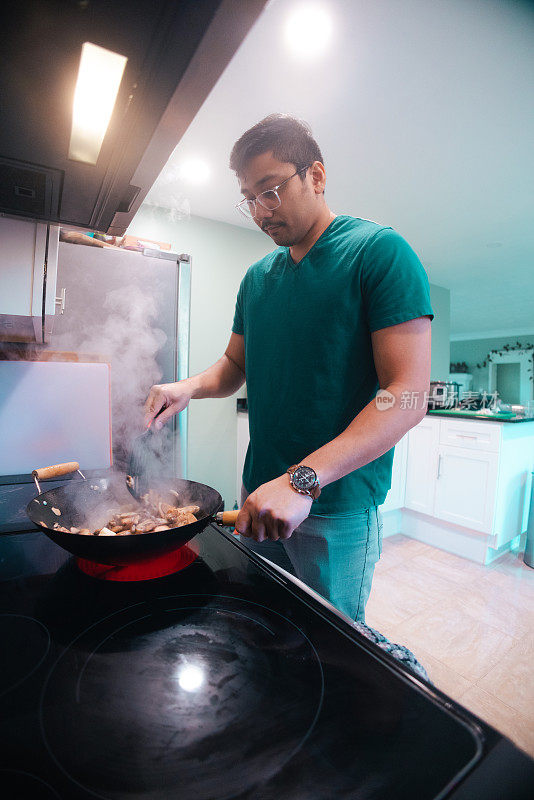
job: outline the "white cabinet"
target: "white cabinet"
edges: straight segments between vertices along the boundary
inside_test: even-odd
[[[59,226],[0,216],[0,341],[11,341],[46,342],[55,312]]]
[[[434,507],[435,478],[437,467],[437,448],[439,441],[439,420],[426,415],[420,423],[408,432],[408,438],[406,478],[405,507],[427,514],[432,514]]]
[[[450,445],[479,450],[498,452],[500,447],[501,439],[501,425],[495,422],[480,420],[473,421],[465,418],[453,419],[441,418],[440,423],[440,431],[439,440],[441,444]]]
[[[428,415],[408,433],[408,450],[405,507],[426,514],[460,525],[488,533],[492,526],[498,468],[498,454],[500,438],[500,426],[492,422],[477,422],[441,419]]]
[[[428,415],[408,433],[408,449],[405,508],[457,526],[455,534],[463,531],[466,535],[485,534],[487,545],[492,548],[499,548],[526,530],[530,480],[534,464],[534,422],[511,423],[456,419]],[[453,531],[442,527],[443,536]],[[435,544],[443,547],[445,539]]]
[[[434,505],[434,516],[441,519],[478,531],[487,532],[492,531],[495,505],[498,468],[498,454],[493,452],[476,451],[465,448],[440,445],[438,451],[438,460],[435,484]]]

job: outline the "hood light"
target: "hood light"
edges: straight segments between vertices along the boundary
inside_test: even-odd
[[[74,99],[72,128],[68,155],[70,159],[92,164],[96,164],[113,110],[127,59],[123,56],[88,42],[83,45]]]

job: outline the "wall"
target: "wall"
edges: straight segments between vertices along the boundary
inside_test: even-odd
[[[491,350],[502,350],[505,344],[515,346],[519,341],[522,346],[534,343],[534,326],[532,335],[526,335],[503,337],[487,338],[452,341],[450,345],[451,362],[467,362],[469,372],[473,374],[472,390],[488,390],[489,381],[488,366],[477,369],[476,364],[482,364]],[[517,398],[514,402],[519,402]]]
[[[434,319],[431,325],[432,338],[431,357],[431,380],[446,380],[449,371],[450,361],[450,290],[430,283],[430,293],[431,305],[434,312]]]
[[[272,241],[258,231],[198,217],[175,221],[168,210],[149,206],[141,206],[127,233],[170,243],[174,251],[191,253],[192,259],[191,335],[190,340],[190,374],[198,373],[216,361],[224,351],[230,335],[236,295],[241,278],[248,267],[272,249]],[[191,402],[189,416],[188,478],[213,486],[221,492],[228,508],[235,503],[236,441],[237,434],[236,397],[245,394],[242,389],[232,398],[199,400]],[[435,316],[432,326],[432,379],[445,379],[449,369],[450,294],[448,289],[430,284],[431,302]]]

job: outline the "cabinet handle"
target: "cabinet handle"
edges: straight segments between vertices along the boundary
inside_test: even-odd
[[[461,438],[467,438],[476,440],[478,438],[476,435],[472,435],[457,433],[456,435]]]
[[[439,479],[441,475],[441,462],[442,456],[441,452],[438,456],[438,462],[437,479]]]
[[[55,304],[60,307],[59,313],[64,315],[66,300],[66,288],[62,288],[60,291],[60,295],[55,298]]]

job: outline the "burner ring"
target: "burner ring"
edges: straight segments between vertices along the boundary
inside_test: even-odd
[[[107,800],[118,792],[143,789],[156,800],[179,788],[182,800],[226,799],[239,795],[279,772],[303,745],[315,726],[323,703],[324,679],[320,660],[310,639],[291,620],[260,604],[227,596],[182,595],[162,597],[121,609],[83,631],[58,658],[47,677],[40,700],[40,728],[48,752],[64,774],[93,795]],[[76,755],[83,751],[83,763],[97,765],[99,769],[82,768]],[[72,664],[79,672],[73,681]],[[73,713],[64,714],[70,705]]]

